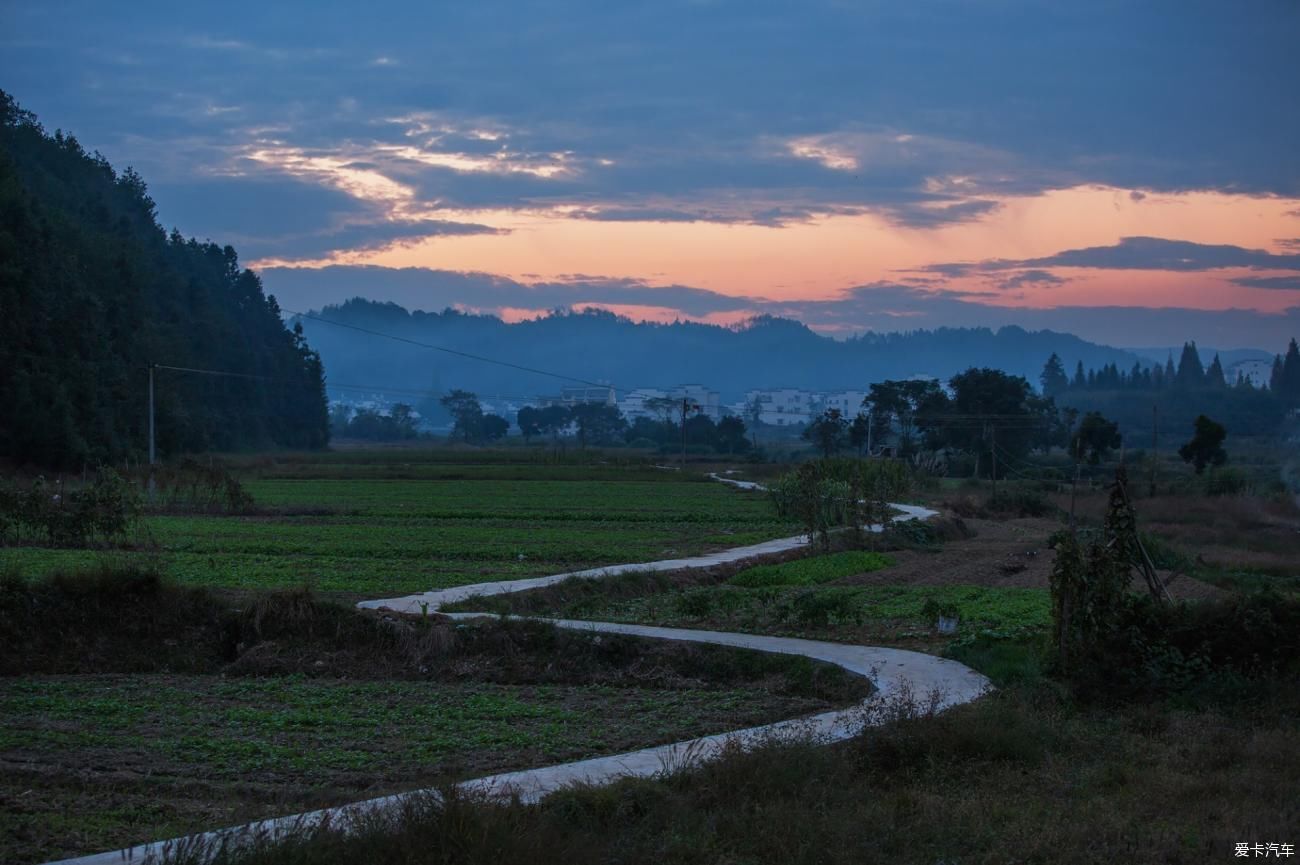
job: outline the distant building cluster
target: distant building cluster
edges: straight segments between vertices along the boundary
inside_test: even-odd
[[[826,410],[837,409],[846,417],[852,418],[862,409],[867,393],[859,390],[813,391],[794,388],[755,389],[747,392],[742,402],[723,404],[721,393],[702,384],[686,383],[664,388],[644,387],[625,392],[621,399],[612,387],[580,387],[564,388],[559,395],[539,397],[536,404],[540,407],[555,405],[571,406],[584,403],[616,406],[630,423],[641,417],[672,422],[679,420],[683,401],[687,402],[690,412],[708,417],[716,422],[729,415],[736,415],[751,423],[757,417],[759,423],[770,426],[797,426],[806,424]]]
[[[747,392],[745,401],[732,407],[733,412],[751,420],[756,414],[760,423],[771,426],[786,426],[807,424],[815,417],[830,409],[837,409],[844,417],[851,418],[861,411],[867,395],[865,391],[852,390],[834,391],[810,391],[792,388],[751,390]]]
[[[618,405],[615,389],[611,386],[603,385],[591,386],[569,387],[563,388],[558,395],[539,396],[536,401],[536,407],[541,408],[546,408],[554,406],[571,407],[578,405],[589,404]]]
[[[682,402],[686,402],[692,413],[703,414],[716,422],[728,413],[721,401],[721,394],[701,384],[682,384],[667,388],[638,388],[628,392],[624,399],[618,402],[618,407],[630,423],[641,417],[659,420],[670,420],[680,416]]]

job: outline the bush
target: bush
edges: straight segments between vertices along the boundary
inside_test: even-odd
[[[148,484],[151,470],[155,488],[153,500],[171,507],[184,506],[207,511],[221,511],[235,513],[246,511],[253,505],[253,498],[229,469],[219,463],[212,463],[206,466],[192,459],[185,459],[177,464],[142,469],[138,476],[141,485]]]
[[[1218,467],[1212,469],[1205,477],[1204,484],[1205,494],[1212,496],[1244,495],[1250,491],[1250,484],[1246,474],[1240,469],[1233,467]]]
[[[752,588],[791,585],[813,585],[860,573],[875,571],[893,564],[891,559],[879,553],[862,551],[851,551],[827,555],[804,558],[778,564],[760,565],[745,569],[728,580],[732,585]]]
[[[1268,592],[1222,600],[1161,606],[1144,597],[1134,597],[1121,614],[1111,634],[1096,645],[1078,679],[1083,692],[1131,698],[1172,697],[1198,702],[1235,701],[1250,697],[1255,683],[1266,679],[1291,680],[1300,673],[1300,600]]]
[[[912,483],[912,471],[906,463],[893,460],[867,460],[849,457],[821,459],[804,463],[769,486],[769,493],[779,516],[799,520],[811,538],[819,538],[824,546],[828,546],[830,529],[841,526],[859,527],[865,523],[884,522],[888,517],[885,502],[908,491]]]
[[[808,627],[823,626],[834,624],[861,624],[863,617],[862,610],[855,593],[848,591],[820,590],[800,594],[794,598],[790,608],[790,616],[800,625]]]
[[[137,672],[206,672],[221,662],[227,616],[223,608],[203,589],[177,586],[166,581],[155,571],[146,568],[105,564],[91,570],[56,574],[30,581],[12,572],[0,574],[0,675],[28,675],[34,673]]]
[[[1019,488],[1014,488],[1008,491],[1000,492],[989,500],[988,507],[995,514],[1031,518],[1054,517],[1060,514],[1059,509],[1038,491]]]
[[[710,615],[713,609],[713,593],[707,590],[685,592],[676,599],[677,611],[683,616],[691,618],[704,618]]]
[[[141,508],[138,494],[131,484],[111,468],[100,468],[92,483],[79,489],[67,489],[60,483],[51,485],[40,476],[26,490],[8,483],[0,487],[0,543],[36,542],[57,546],[86,546],[96,542],[123,543],[136,524]]]

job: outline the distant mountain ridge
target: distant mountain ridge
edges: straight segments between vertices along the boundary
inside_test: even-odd
[[[328,381],[436,391],[459,387],[480,393],[526,397],[557,392],[564,381],[452,355],[337,326],[343,324],[626,389],[698,382],[722,392],[725,400],[736,400],[752,388],[793,387],[814,390],[861,389],[875,381],[923,376],[945,379],[971,366],[989,366],[1027,377],[1034,385],[1046,359],[1055,351],[1071,372],[1078,361],[1088,369],[1113,363],[1126,370],[1142,359],[1132,352],[1092,343],[1070,334],[1006,326],[994,331],[987,328],[955,328],[867,334],[843,340],[820,336],[798,321],[764,316],[736,328],[690,322],[664,324],[632,321],[601,310],[558,313],[512,324],[490,315],[472,315],[453,310],[441,312],[410,311],[397,304],[357,298],[310,314],[337,324],[300,318],[305,334],[323,358]]]

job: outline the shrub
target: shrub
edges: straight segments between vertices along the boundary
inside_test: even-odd
[[[681,594],[676,600],[677,611],[683,616],[691,618],[705,618],[713,611],[713,593],[707,590],[692,591]]]
[[[826,582],[845,576],[878,570],[893,564],[892,560],[880,553],[861,551],[851,551],[827,555],[804,558],[778,564],[760,565],[745,569],[731,578],[729,582],[733,585],[753,588],[790,585],[812,585]]]
[[[207,511],[244,512],[253,505],[253,499],[233,473],[221,463],[202,464],[195,460],[187,458],[176,464],[140,469],[139,478],[141,485],[147,484],[152,471],[155,501],[171,507],[183,506]]]
[[[884,522],[888,517],[886,502],[910,490],[912,483],[912,471],[906,463],[893,460],[867,460],[849,457],[819,459],[804,463],[769,486],[769,493],[779,516],[799,520],[811,538],[819,538],[824,546],[828,546],[830,529],[841,526],[859,527],[865,523]]]
[[[1121,697],[1176,697],[1197,702],[1249,699],[1254,682],[1272,678],[1284,681],[1300,672],[1300,600],[1267,592],[1221,600],[1161,606],[1144,597],[1133,597],[1120,616],[1115,629],[1089,654],[1088,673],[1077,678],[1085,692],[1111,693]]]
[[[1020,488],[1014,488],[1008,491],[1002,491],[988,500],[988,508],[993,514],[1033,518],[1056,517],[1060,510],[1039,491]]]
[[[111,468],[100,468],[91,484],[81,488],[65,488],[61,482],[51,485],[40,476],[26,489],[7,484],[0,488],[0,543],[41,542],[54,546],[85,546],[96,542],[121,543],[135,527],[140,511],[139,496],[131,484]]]
[[[844,591],[820,590],[800,594],[794,598],[790,608],[790,615],[798,624],[808,627],[836,624],[861,624],[863,617],[861,608],[854,593]]]
[[[1234,467],[1217,467],[1208,472],[1204,481],[1204,488],[1207,495],[1216,496],[1242,495],[1247,493],[1250,488],[1249,480],[1243,471]]]

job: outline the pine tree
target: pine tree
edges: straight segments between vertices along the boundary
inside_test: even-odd
[[[1184,388],[1190,388],[1199,387],[1205,384],[1205,371],[1200,359],[1194,341],[1185,342],[1174,381],[1177,386]]]
[[[1087,381],[1082,361],[1077,361],[1076,370],[1071,385],[1074,389],[1084,389],[1087,385]]]
[[[1057,396],[1068,388],[1069,382],[1060,357],[1053,352],[1045,364],[1040,377],[1043,395],[1049,397]]]
[[[1283,363],[1280,394],[1283,399],[1291,403],[1300,402],[1300,349],[1295,338],[1291,338]]]
[[[1269,382],[1269,389],[1275,395],[1281,395],[1283,388],[1283,373],[1284,367],[1282,355],[1276,355],[1274,359]]]
[[[1172,359],[1171,354],[1167,359],[1164,371],[1164,376],[1163,381],[1166,386],[1172,386],[1176,380],[1176,371]]]
[[[1206,370],[1205,377],[1205,381],[1207,385],[1213,388],[1222,388],[1226,387],[1226,380],[1219,356],[1216,352],[1210,367]]]

